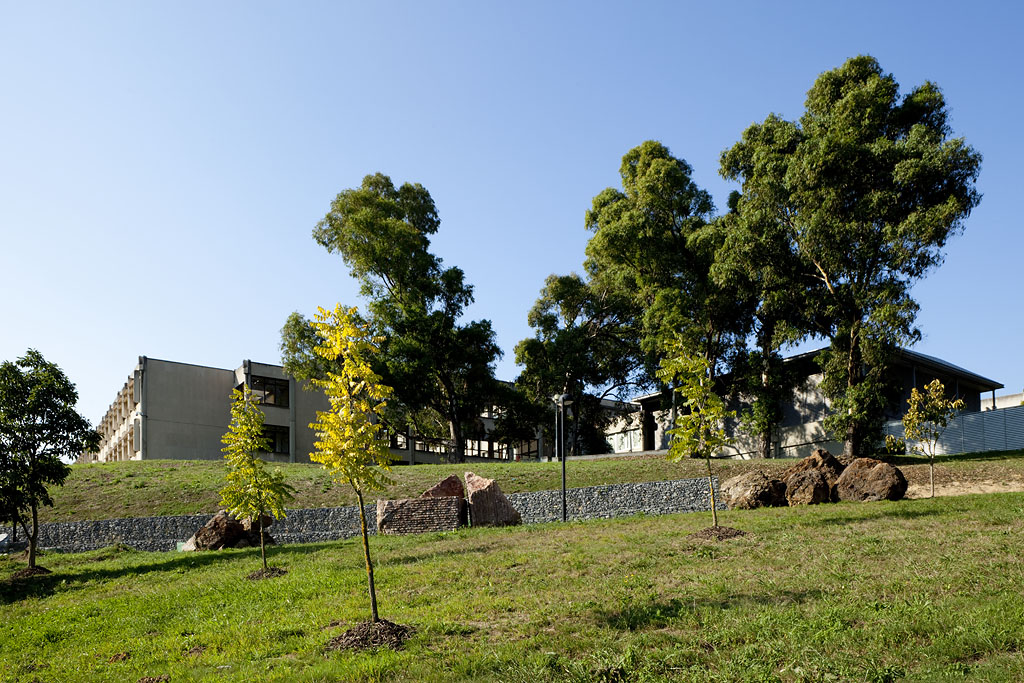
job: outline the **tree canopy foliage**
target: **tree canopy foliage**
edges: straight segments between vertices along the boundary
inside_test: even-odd
[[[803,117],[794,123],[773,115],[747,129],[738,143],[722,155],[722,173],[743,184],[737,212],[776,230],[798,263],[797,285],[787,289],[807,307],[806,333],[820,335],[832,343],[822,355],[823,388],[834,409],[827,423],[834,434],[844,439],[846,453],[859,454],[873,447],[885,406],[892,400],[886,386],[888,364],[895,349],[920,337],[914,321],[918,307],[910,292],[912,284],[941,262],[945,242],[963,228],[964,221],[981,198],[974,186],[981,157],[960,138],[951,138],[945,101],[937,85],[927,82],[901,97],[898,84],[872,57],[859,56],[820,76],[808,92]]]
[[[270,440],[264,432],[264,414],[254,399],[250,389],[246,384],[243,390],[234,389],[232,393],[231,418],[228,430],[222,438],[227,465],[226,484],[220,491],[221,503],[227,511],[238,519],[247,519],[259,525],[262,568],[267,569],[263,518],[268,512],[278,519],[285,516],[284,504],[291,498],[294,489],[285,482],[284,475],[279,469],[268,471],[260,454],[270,451]]]
[[[317,411],[317,421],[309,425],[317,435],[312,461],[321,463],[335,481],[348,483],[357,495],[373,622],[379,620],[364,504],[363,492],[379,491],[392,482],[387,475],[392,461],[388,434],[376,420],[393,391],[370,366],[369,357],[379,352],[378,341],[366,325],[359,323],[355,308],[347,309],[338,304],[332,312],[319,307],[312,324],[320,342],[315,348],[317,355],[331,362],[338,369],[329,371],[324,379],[314,378],[312,382],[323,390],[330,403],[330,411]]]
[[[374,368],[394,390],[393,404],[382,418],[391,422],[397,431],[411,423],[421,436],[445,438],[455,461],[464,459],[466,439],[478,428],[478,417],[498,391],[492,365],[502,355],[489,320],[462,322],[465,309],[473,300],[473,290],[459,267],[444,267],[440,258],[429,252],[430,236],[438,231],[440,220],[429,192],[419,184],[406,183],[396,188],[388,176],[377,174],[364,177],[361,187],[339,192],[329,211],[314,229],[314,239],[332,253],[339,253],[367,299],[367,321],[381,341]],[[282,331],[286,370],[300,378],[323,378],[330,364],[312,353],[313,343],[304,317],[293,313]]]
[[[935,379],[925,387],[925,392],[919,391],[916,387],[912,388],[908,404],[909,409],[902,418],[904,433],[908,450],[926,456],[929,460],[929,473],[931,496],[935,496],[934,479],[934,458],[939,442],[949,423],[965,406],[963,399],[947,397],[945,388],[940,380]]]
[[[0,364],[0,506],[5,518],[23,529],[29,541],[28,566],[34,569],[38,536],[38,507],[54,505],[47,488],[54,485],[62,485],[70,472],[69,462],[86,450],[98,446],[99,436],[76,410],[78,395],[74,385],[57,365],[48,361],[36,350],[30,349],[22,358]]]
[[[602,405],[602,400],[608,396],[624,397],[628,390],[645,384],[642,359],[638,353],[638,326],[632,299],[597,282],[587,281],[575,274],[548,277],[537,301],[528,316],[528,322],[535,331],[534,336],[520,341],[515,348],[516,363],[525,366],[516,383],[533,402],[547,406],[555,395],[567,394],[572,402],[567,439],[570,454],[604,452],[607,446],[603,429],[613,417]]]

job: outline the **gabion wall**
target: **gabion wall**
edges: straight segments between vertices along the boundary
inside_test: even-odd
[[[154,551],[175,550],[177,542],[184,542],[209,520],[212,514],[187,515],[41,524],[39,547],[67,552],[80,552],[123,543],[139,550]],[[570,520],[620,517],[641,514],[655,515],[710,510],[710,500],[706,478],[577,488],[567,490],[567,512]],[[332,508],[289,510],[285,519],[278,520],[267,530],[280,543],[306,543],[344,539],[361,533],[357,506]],[[522,516],[524,524],[561,520],[561,490],[511,494],[507,497]],[[369,532],[375,533],[376,503],[364,506]],[[718,509],[726,509],[718,492],[718,481],[714,479]],[[10,528],[0,527],[0,533],[11,533]],[[24,541],[23,534],[19,532],[18,541]]]

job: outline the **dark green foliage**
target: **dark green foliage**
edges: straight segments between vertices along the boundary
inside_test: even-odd
[[[373,367],[395,391],[389,412],[382,416],[400,431],[410,422],[421,435],[445,439],[450,445],[454,459],[462,460],[466,437],[478,427],[478,417],[496,393],[492,365],[501,354],[489,320],[459,322],[466,306],[473,302],[472,286],[465,282],[463,272],[457,267],[444,268],[440,259],[429,252],[430,239],[441,223],[431,196],[421,185],[407,183],[398,188],[384,174],[366,175],[360,188],[344,190],[333,200],[330,210],[313,231],[315,240],[330,251],[339,253],[368,300],[368,319],[375,333],[382,336],[380,360]],[[300,378],[322,377],[326,368],[322,360],[311,358],[311,339],[302,317],[294,313],[284,325],[282,346],[286,368]]]
[[[944,243],[963,228],[964,221],[981,198],[974,186],[982,158],[960,138],[950,138],[945,102],[937,86],[927,82],[901,98],[898,83],[871,57],[859,56],[820,76],[808,93],[803,117],[795,124],[773,115],[745,130],[742,140],[722,156],[723,174],[744,184],[738,213],[782,231],[801,267],[793,293],[805,293],[809,331],[832,341],[831,349],[821,357],[825,378],[823,388],[834,409],[827,423],[833,434],[845,440],[847,453],[865,453],[873,447],[872,436],[888,399],[885,390],[886,367],[894,349],[920,337],[914,323],[918,306],[909,294],[912,284],[941,262]]]
[[[596,281],[585,281],[577,273],[565,276],[548,276],[539,298],[529,313],[528,322],[535,331],[534,336],[519,342],[515,349],[516,361],[525,368],[516,382],[521,391],[550,416],[553,395],[568,394],[572,403],[567,412],[567,442],[570,454],[606,452],[608,446],[604,437],[604,429],[615,416],[601,406],[604,397],[624,395],[628,390],[646,384],[643,362],[639,349],[639,328],[634,304],[631,298]],[[543,419],[540,423],[546,426],[550,419]]]
[[[640,314],[639,342],[649,376],[653,376],[658,363],[674,340],[681,338],[686,345],[708,360],[715,375],[720,369],[720,365],[742,339],[744,323],[742,294],[731,280],[716,281],[711,275],[711,266],[725,236],[720,226],[708,222],[714,207],[709,194],[691,180],[692,169],[684,160],[674,157],[663,144],[649,140],[626,153],[621,164],[622,191],[610,187],[595,197],[586,217],[587,227],[595,233],[586,247],[588,272],[601,286],[629,297]]]
[[[98,443],[99,436],[75,409],[78,398],[76,389],[59,367],[47,361],[38,351],[30,349],[21,359],[0,363],[0,496],[0,506],[5,520],[21,526],[29,541],[28,565],[35,568],[39,506],[53,506],[48,487],[62,485],[71,471],[67,462]]]

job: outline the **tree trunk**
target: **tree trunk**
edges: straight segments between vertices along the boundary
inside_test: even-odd
[[[356,489],[356,493],[358,501],[364,554],[365,561],[368,579],[368,584],[371,607],[372,622],[376,623],[379,619],[373,572],[373,567],[370,555],[367,526],[365,514],[363,497],[361,490]]]
[[[847,402],[862,380],[862,364],[857,337],[857,325],[850,332],[850,348],[848,354],[847,379]],[[863,430],[859,420],[851,417],[847,425],[844,446],[844,455],[851,458],[860,456],[863,436]],[[854,408],[851,404],[848,408],[848,415],[852,415]]]
[[[759,445],[760,457],[764,459],[768,459],[772,457],[772,428],[765,428],[760,435],[759,440]]]
[[[708,474],[708,479],[711,507],[714,527],[718,527],[717,508],[713,480],[710,457],[706,457],[706,462]]]
[[[772,365],[774,344],[773,346],[776,325],[773,318],[769,318],[762,323],[759,333],[758,345],[761,353],[761,371],[760,375],[761,395],[757,400],[768,400],[768,396],[773,395],[770,384],[778,378],[773,379],[773,370]],[[772,458],[772,436],[776,424],[765,424],[760,437],[760,456],[765,459]],[[776,413],[763,412],[762,415],[775,415]],[[773,412],[775,407],[771,406]]]
[[[449,419],[450,441],[452,445],[452,452],[448,454],[448,461],[452,463],[465,463],[465,440],[461,431],[458,427],[456,419]]]
[[[37,507],[34,502],[31,506],[32,518],[32,527],[31,532],[27,532],[29,544],[28,549],[28,568],[36,568],[36,558],[38,534],[38,522]]]
[[[264,527],[262,523],[263,511],[261,510],[259,514],[258,521],[259,526],[261,555],[263,568],[265,570],[268,568],[265,549],[265,542]]]
[[[935,498],[934,472],[934,463],[933,456],[929,456],[929,471],[930,487],[931,493],[930,497]]]

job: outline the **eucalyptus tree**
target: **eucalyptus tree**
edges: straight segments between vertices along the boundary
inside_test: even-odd
[[[723,155],[723,173],[742,183],[743,208],[780,227],[801,262],[803,282],[811,278],[815,284],[806,301],[814,332],[832,341],[821,357],[824,378],[822,387],[834,410],[826,423],[831,432],[844,440],[846,454],[861,454],[871,448],[887,402],[887,366],[896,348],[920,338],[914,322],[918,308],[910,293],[912,285],[942,261],[945,242],[963,229],[966,218],[981,199],[974,185],[982,158],[961,138],[952,138],[944,96],[936,85],[928,81],[901,96],[898,83],[870,56],[859,56],[819,76],[808,92],[803,117],[795,123],[774,115],[744,131],[741,141]]]
[[[341,191],[313,232],[314,239],[329,251],[340,255],[368,301],[367,319],[375,334],[383,338],[373,367],[395,391],[390,416],[400,430],[410,421],[422,435],[442,437],[449,442],[454,460],[464,460],[466,436],[477,427],[477,419],[496,393],[493,364],[502,355],[489,320],[462,322],[464,310],[473,300],[473,290],[458,267],[443,267],[441,259],[429,252],[430,238],[441,225],[432,196],[422,185],[407,183],[397,188],[385,174],[366,175],[360,187]],[[322,378],[332,363],[315,357],[306,319],[293,313],[282,331],[282,349],[287,370],[299,378]]]
[[[673,156],[660,142],[647,141],[625,154],[620,169],[622,189],[608,188],[598,194],[586,216],[586,226],[594,233],[586,248],[588,271],[599,285],[629,295],[640,314],[640,346],[651,372],[677,338],[710,362],[713,377],[741,334],[738,294],[733,287],[715,282],[710,273],[715,253],[721,244],[722,232],[708,223],[714,208],[710,195],[691,179],[692,170],[685,160]]]
[[[572,402],[567,439],[571,453],[602,452],[607,446],[603,430],[615,416],[603,409],[602,400],[611,396],[620,396],[645,382],[643,359],[639,351],[639,328],[633,300],[623,292],[573,274],[548,276],[538,299],[528,314],[528,321],[535,335],[519,342],[515,348],[516,363],[525,367],[516,383],[535,403],[549,406],[554,395],[567,394]]]

